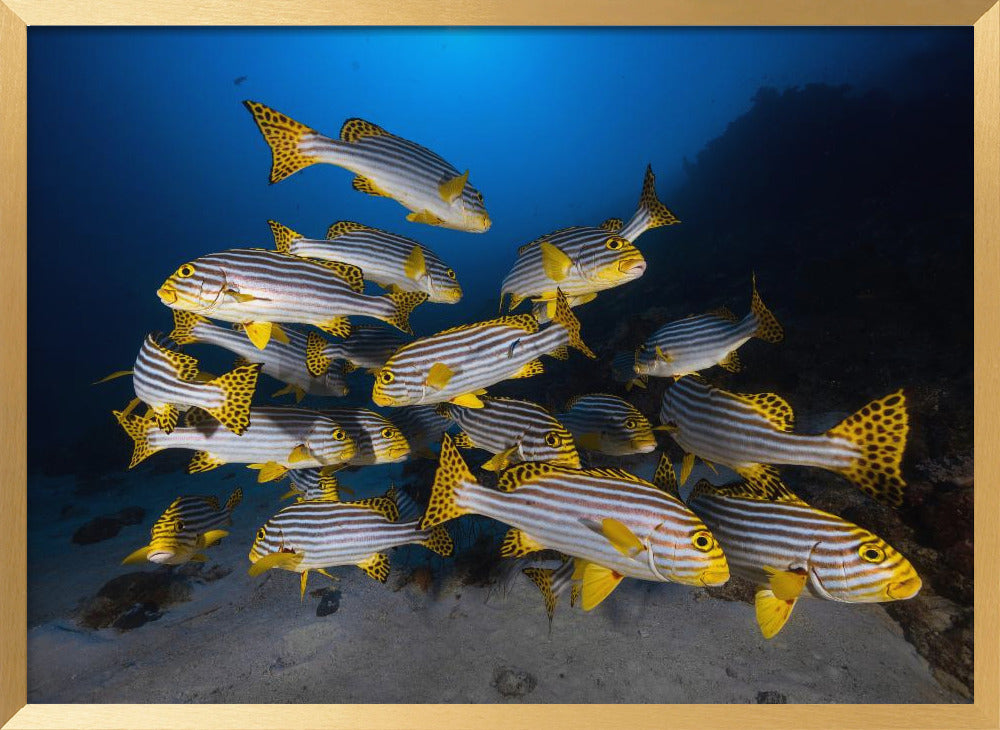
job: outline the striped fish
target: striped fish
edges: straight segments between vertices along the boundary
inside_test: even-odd
[[[576,576],[582,579],[582,605],[585,611],[597,606],[626,577],[703,586],[723,584],[730,577],[724,554],[704,524],[680,501],[635,476],[619,470],[599,469],[580,470],[533,462],[516,465],[499,476],[498,491],[478,485],[449,436],[445,435],[429,505],[421,525],[427,528],[468,513],[484,515],[512,525],[500,550],[503,557],[519,557],[544,549],[554,549],[576,558]]]
[[[873,401],[825,433],[814,435],[793,433],[793,410],[785,400],[773,393],[747,394],[732,393],[710,385],[696,376],[688,376],[679,380],[665,391],[660,412],[661,430],[666,430],[686,453],[680,481],[685,482],[696,455],[704,460],[729,466],[746,478],[752,478],[762,465],[779,464],[819,467],[842,474],[870,496],[894,506],[901,505],[905,483],[899,470],[908,435],[908,415],[902,390]]]
[[[578,322],[560,292],[553,323],[541,331],[536,319],[530,315],[514,315],[449,329],[429,337],[418,339],[397,351],[376,374],[372,397],[379,406],[397,406],[446,402],[472,407],[481,407],[484,388],[510,378],[530,377],[543,371],[540,355],[547,354],[565,359],[567,344],[591,357],[595,357],[580,338]]]
[[[311,374],[318,376],[328,372],[332,361],[338,359],[345,360],[345,373],[360,368],[365,368],[373,372],[384,365],[387,360],[402,346],[411,342],[412,338],[379,325],[357,325],[352,327],[350,335],[341,341],[330,343],[316,333],[310,333],[307,340],[306,357],[306,365]]]
[[[149,561],[157,564],[178,565],[191,561],[202,562],[208,559],[201,551],[217,543],[229,534],[223,528],[230,525],[232,512],[242,499],[242,490],[237,488],[231,495],[225,505],[220,507],[217,497],[195,496],[185,496],[176,498],[152,526],[150,543],[138,549],[124,559],[121,564],[131,564]]]
[[[596,227],[569,227],[546,235],[521,247],[515,264],[502,282],[501,297],[510,294],[509,304],[511,311],[527,298],[546,303],[547,316],[551,317],[557,287],[567,296],[571,307],[591,301],[600,291],[619,286],[642,276],[646,267],[646,261],[633,243],[640,235],[649,229],[681,222],[656,198],[654,174],[648,166],[636,214],[624,227],[620,219],[610,219]]]
[[[243,105],[249,110],[272,152],[271,184],[275,183],[314,163],[334,164],[355,173],[353,189],[373,195],[392,198],[412,212],[405,217],[410,221],[475,233],[487,232],[491,223],[483,202],[482,194],[468,182],[468,171],[461,173],[437,154],[415,143],[392,134],[372,123],[356,118],[347,119],[340,130],[339,139],[332,139],[260,103],[246,100]]]
[[[304,409],[275,407],[256,407],[251,409],[251,425],[241,437],[219,427],[200,409],[189,409],[183,427],[178,427],[168,434],[157,429],[154,421],[131,415],[128,409],[112,413],[134,442],[130,469],[155,452],[170,448],[180,448],[196,450],[187,468],[188,474],[207,471],[227,463],[243,463],[259,470],[258,482],[280,478],[288,470],[340,464],[352,458],[356,450],[355,444],[341,425],[320,413]]]
[[[301,573],[301,596],[304,596],[309,571],[313,570],[332,578],[324,569],[340,565],[356,565],[372,578],[384,583],[389,573],[388,549],[412,543],[420,544],[443,556],[450,556],[453,549],[452,540],[443,526],[422,530],[417,520],[398,522],[398,510],[391,490],[387,496],[350,502],[304,501],[284,508],[270,519],[258,531],[249,555],[252,565],[249,572],[252,577],[275,568]]]
[[[336,502],[340,500],[341,491],[353,492],[354,491],[341,485],[332,470],[335,466],[309,469],[299,469],[289,472],[290,478],[290,488],[281,498],[285,499],[295,497],[297,502],[302,501],[323,500]]]
[[[406,459],[411,449],[404,435],[390,420],[373,411],[361,408],[339,408],[320,411],[324,415],[342,425],[355,445],[355,453],[349,460],[342,462],[342,466],[357,466],[399,462]]]
[[[528,577],[542,593],[550,625],[554,615],[554,611],[559,597],[567,590],[571,590],[571,606],[575,605],[579,592],[579,585],[573,582],[575,567],[573,560],[566,559],[558,568],[545,568],[538,566],[533,566],[522,569],[522,573]]]
[[[412,406],[396,409],[392,415],[392,422],[400,429],[410,445],[411,454],[413,457],[437,459],[437,454],[432,447],[440,442],[450,424],[448,420],[436,413],[435,408],[430,406]]]
[[[308,239],[277,222],[269,220],[277,251],[307,258],[340,262],[358,267],[362,270],[364,279],[393,290],[425,292],[431,302],[456,303],[462,298],[462,292],[455,271],[442,261],[434,252],[411,239],[350,221],[340,221],[330,226],[325,240]]]
[[[580,448],[612,455],[620,456],[652,452],[657,446],[650,421],[629,402],[614,395],[596,393],[576,397],[567,403],[567,411],[556,416],[569,430]]]
[[[140,401],[148,405],[147,417],[152,419],[161,430],[169,434],[176,425],[179,413],[193,407],[202,409],[238,436],[248,428],[250,407],[261,366],[257,364],[246,364],[218,377],[200,371],[197,359],[178,350],[176,346],[158,332],[147,336],[140,349],[133,370],[117,372],[97,382],[102,382],[128,374],[133,375],[133,385],[137,398],[132,407]]]
[[[758,586],[755,600],[758,623],[765,638],[770,639],[784,626],[800,596],[850,603],[882,602],[912,598],[921,589],[921,580],[909,561],[876,535],[839,517],[811,507],[782,484],[773,468],[761,471],[753,480],[716,487],[706,480],[698,481],[686,502],[705,522],[723,547],[732,573],[754,582]],[[669,460],[663,459],[658,468],[655,481],[668,491],[677,486]]]
[[[646,388],[648,383],[648,377],[644,375],[640,375],[635,371],[636,353],[632,352],[620,352],[615,355],[611,364],[613,380],[624,384],[626,391],[630,391],[634,387]]]
[[[282,328],[288,342],[282,342],[275,338],[270,339],[264,349],[257,349],[242,333],[212,324],[205,318],[190,312],[174,310],[174,327],[169,337],[180,344],[202,342],[218,346],[233,352],[242,360],[259,363],[262,372],[287,384],[286,388],[279,389],[272,397],[292,392],[298,403],[306,395],[343,397],[349,392],[342,368],[329,368],[322,374],[314,376],[305,367],[307,336],[299,331],[287,326]]]
[[[286,339],[277,323],[312,324],[334,335],[347,336],[350,332],[349,316],[369,316],[386,322],[404,331],[409,331],[409,315],[414,307],[426,300],[426,294],[414,292],[398,292],[379,297],[364,295],[361,270],[338,262],[321,262],[261,249],[233,249],[207,255],[182,265],[166,280],[157,293],[162,302],[172,309],[188,311],[215,319],[240,323],[255,346],[263,350],[273,333],[281,342]]]
[[[754,277],[752,288],[751,311],[740,320],[726,308],[668,323],[653,333],[639,349],[635,357],[634,372],[639,375],[676,378],[718,365],[731,372],[740,372],[742,365],[735,351],[753,336],[773,344],[783,340],[783,329],[764,304],[757,290]]]
[[[452,441],[461,448],[479,448],[495,455],[480,467],[492,471],[502,470],[515,463],[537,461],[580,469],[580,460],[570,432],[544,408],[532,402],[507,398],[483,398],[484,407],[478,409],[466,408],[447,403],[438,405],[438,413],[454,421],[463,431]]]

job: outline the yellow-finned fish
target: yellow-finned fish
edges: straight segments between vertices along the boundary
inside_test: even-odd
[[[133,552],[123,560],[122,564],[142,563],[146,561],[167,565],[179,565],[190,561],[203,562],[207,558],[201,551],[217,543],[229,534],[221,528],[231,525],[231,514],[242,499],[242,490],[237,488],[221,508],[217,497],[197,496],[185,496],[176,498],[153,525],[149,544]]]
[[[875,534],[835,515],[813,508],[794,494],[779,480],[775,471],[769,468],[758,472],[752,480],[717,487],[706,480],[699,481],[688,496],[687,503],[706,524],[723,547],[732,573],[754,582],[757,586],[755,602],[758,624],[765,638],[770,639],[784,626],[800,596],[850,603],[868,603],[910,599],[920,591],[921,580],[908,560]],[[670,461],[664,457],[661,461],[654,481],[668,492],[677,488]]]
[[[627,472],[610,469],[573,469],[535,462],[521,463],[502,473],[498,481],[499,491],[478,485],[448,434],[442,441],[441,458],[422,526],[428,528],[468,513],[484,515],[511,525],[500,552],[503,557],[519,557],[545,549],[557,550],[576,558],[576,576],[582,579],[582,605],[585,611],[596,607],[626,576],[660,582],[670,581],[700,586],[720,585],[730,579],[725,555],[703,522],[678,499]]]
[[[390,356],[403,346],[414,339],[380,325],[356,325],[351,328],[350,335],[341,341],[329,343],[319,333],[312,332],[308,334],[306,350],[306,366],[310,373],[317,377],[329,372],[331,363],[335,360],[344,360],[344,373],[352,372],[356,369],[365,368],[372,372],[383,366]]]
[[[129,410],[112,412],[134,444],[130,469],[155,452],[170,448],[192,449],[196,452],[188,466],[188,474],[207,471],[227,463],[242,463],[259,470],[258,481],[267,481],[279,478],[289,470],[339,464],[352,458],[356,451],[356,445],[342,426],[323,414],[305,409],[274,407],[251,408],[251,425],[241,437],[222,428],[203,411],[192,408],[186,414],[185,423],[168,434],[157,429],[154,421],[131,415]]]
[[[365,408],[324,409],[321,413],[344,427],[356,447],[355,454],[340,466],[359,466],[398,462],[406,459],[410,452],[409,444],[400,429],[390,420],[379,414]]]
[[[324,568],[342,565],[356,565],[372,578],[384,583],[389,575],[389,549],[411,543],[420,544],[443,556],[451,556],[454,544],[443,526],[423,530],[416,520],[398,521],[399,514],[393,489],[385,496],[350,502],[336,502],[324,500],[304,501],[285,507],[259,529],[249,555],[252,564],[249,573],[253,577],[275,568],[301,573],[300,596],[304,596],[309,570],[331,577]]]
[[[468,182],[468,170],[462,173],[435,153],[415,143],[390,133],[375,124],[356,118],[346,120],[340,130],[339,139],[330,138],[261,103],[246,100],[243,105],[249,110],[272,152],[271,184],[276,183],[303,168],[316,163],[326,163],[342,167],[354,173],[353,189],[372,195],[392,198],[411,211],[406,217],[410,221],[475,233],[487,232],[491,224],[481,193]]]
[[[638,376],[681,377],[718,365],[731,372],[739,372],[743,367],[735,351],[751,338],[756,337],[770,343],[780,342],[783,338],[783,329],[763,302],[757,290],[754,277],[752,288],[751,311],[740,320],[726,308],[700,315],[694,315],[665,325],[652,334],[639,349],[635,356],[634,371]]]
[[[570,430],[576,444],[582,449],[620,456],[652,452],[657,446],[650,421],[632,404],[617,396],[601,393],[577,396],[567,403],[567,410],[555,417]]]
[[[402,432],[410,446],[410,452],[412,457],[431,459],[437,460],[438,454],[432,447],[440,443],[444,433],[450,425],[450,421],[438,414],[433,406],[410,406],[405,408],[401,408],[393,412],[391,420]]]
[[[594,300],[598,292],[624,284],[642,276],[646,267],[645,259],[634,245],[635,240],[644,232],[652,228],[679,223],[679,219],[656,198],[655,179],[650,166],[646,173],[637,211],[627,225],[618,219],[610,219],[595,227],[576,226],[559,230],[541,237],[521,247],[514,266],[504,279],[501,290],[501,300],[509,294],[511,311],[527,298],[546,305],[546,316],[551,317],[557,288],[566,295],[571,307]]]
[[[792,432],[794,416],[791,406],[775,393],[737,394],[715,387],[696,376],[687,376],[677,381],[664,392],[660,413],[661,426],[656,429],[667,431],[686,453],[680,481],[685,483],[696,455],[707,462],[726,465],[746,478],[753,478],[763,465],[793,465],[817,467],[840,473],[873,498],[894,506],[902,505],[905,484],[900,469],[909,429],[905,398],[902,390],[871,402],[823,434],[801,434]]]
[[[401,348],[376,372],[372,398],[379,406],[398,406],[447,402],[469,407],[482,407],[481,395],[486,387],[510,378],[529,377],[543,372],[540,356],[546,354],[565,359],[568,345],[591,357],[595,357],[580,337],[580,325],[560,292],[553,322],[541,331],[536,318],[526,314],[501,317],[493,320],[456,327],[425,338],[421,338]]]
[[[340,262],[361,268],[364,279],[392,290],[421,291],[427,294],[429,302],[456,303],[462,298],[462,292],[455,271],[428,248],[408,238],[350,221],[339,221],[328,228],[326,239],[320,240],[306,238],[276,221],[269,220],[277,251],[314,259]]]
[[[295,498],[297,502],[311,500],[341,501],[340,496],[342,491],[353,493],[351,489],[340,484],[334,472],[337,467],[324,467],[311,469],[300,469],[290,472],[290,489],[282,495],[282,499]]]
[[[629,392],[635,387],[646,389],[648,382],[648,376],[638,374],[635,369],[636,356],[636,352],[619,352],[614,357],[611,364],[612,378],[615,382],[623,383],[627,392]]]
[[[182,265],[166,280],[156,293],[166,306],[212,318],[241,324],[252,343],[263,350],[273,335],[283,342],[288,339],[278,323],[312,324],[334,335],[345,336],[350,334],[349,316],[367,316],[379,319],[409,333],[409,313],[428,296],[421,292],[396,292],[378,297],[364,295],[362,272],[357,267],[330,261],[321,262],[262,249],[233,249],[207,255]]]

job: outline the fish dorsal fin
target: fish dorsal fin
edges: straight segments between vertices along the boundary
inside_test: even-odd
[[[652,483],[663,492],[675,497],[679,496],[677,478],[671,461],[665,450],[661,455],[653,477]]]
[[[330,226],[327,230],[326,237],[327,240],[332,240],[352,232],[361,231],[376,230],[359,223],[351,221],[338,221]]]
[[[723,306],[716,309],[710,310],[706,314],[715,316],[731,322],[737,322],[738,320],[737,316],[730,310],[727,307]]]
[[[388,132],[375,124],[359,118],[349,118],[343,124],[340,131],[340,140],[345,142],[354,143],[366,137],[375,136],[393,136]]]
[[[175,368],[178,379],[184,381],[194,381],[197,377],[199,372],[197,359],[189,355],[168,348],[159,342],[151,335],[147,337],[147,341],[155,348],[162,358],[168,362]]]
[[[445,334],[487,326],[505,326],[524,330],[530,334],[536,333],[539,327],[537,319],[531,314],[520,314],[518,315],[508,315],[481,322],[457,326],[440,332],[437,334]]]
[[[765,465],[759,465],[752,468],[739,470],[744,481],[718,486],[712,485],[703,480],[697,484],[691,495],[706,493],[729,497],[759,501],[766,501],[805,505],[804,501],[792,492],[780,479],[777,472],[773,467]],[[704,481],[707,487],[703,486]]]
[[[395,501],[389,496],[382,496],[355,501],[350,504],[370,509],[380,514],[390,522],[397,522],[399,515],[399,511]]]
[[[502,473],[498,480],[497,487],[501,492],[513,492],[517,487],[546,475],[563,470],[550,464],[538,462],[525,462],[514,466]]]
[[[778,430],[787,432],[792,430],[794,423],[794,414],[791,406],[781,397],[773,393],[742,394],[734,393],[732,395],[741,401],[749,405],[768,420]]]
[[[353,291],[357,293],[362,293],[364,289],[363,271],[359,267],[341,262],[315,259],[310,260],[324,267],[346,282]]]
[[[609,218],[601,223],[598,228],[614,233],[618,232],[623,227],[623,223],[622,219],[616,218]]]
[[[627,481],[635,483],[648,485],[648,482],[633,474],[622,469],[614,468],[589,468],[578,471],[590,476],[605,477]]]
[[[520,246],[517,251],[518,255],[522,255],[532,248],[538,245],[542,242],[546,240],[544,236],[534,240]],[[510,306],[513,310],[514,305]]]

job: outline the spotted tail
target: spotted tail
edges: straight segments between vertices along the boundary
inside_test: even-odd
[[[682,222],[657,198],[655,187],[655,178],[650,165],[648,165],[637,209],[630,221],[620,230],[619,235],[630,241],[634,241],[645,231],[658,227],[671,225]]]
[[[242,103],[249,110],[272,152],[272,164],[269,181],[272,185],[308,166],[320,161],[319,157],[306,154],[301,151],[302,143],[324,137],[322,134],[259,102],[246,100]]]
[[[190,312],[179,310],[173,310],[174,324],[174,328],[168,336],[173,341],[178,344],[190,344],[198,341],[197,337],[194,333],[194,327],[200,323],[208,323],[207,319],[199,315]]]
[[[778,343],[782,341],[784,336],[783,329],[774,316],[764,304],[757,290],[754,276],[752,280],[752,290],[751,309],[758,322],[758,327],[753,336],[770,343]]]
[[[861,455],[848,466],[838,470],[867,494],[879,501],[898,508],[902,503],[905,484],[901,474],[901,463],[909,428],[904,392],[900,390],[871,402],[827,432],[827,436],[845,439],[855,444],[861,451]]]
[[[254,363],[239,367],[207,383],[219,387],[224,396],[225,400],[222,406],[204,409],[232,432],[241,436],[250,425],[250,406],[262,365],[261,363]]]
[[[580,334],[580,323],[573,313],[567,302],[565,295],[559,290],[557,296],[553,321],[565,329],[569,337],[569,345],[580,351],[592,360],[597,357],[583,341]]]
[[[242,488],[236,488],[229,497],[224,508],[230,515],[234,509],[241,503],[243,496]]]
[[[437,525],[431,529],[430,534],[427,539],[419,543],[439,555],[445,557],[449,557],[453,554],[454,544],[452,539],[444,525]]]
[[[383,320],[387,323],[408,334],[413,334],[409,321],[410,314],[420,304],[427,300],[428,296],[425,292],[399,291],[386,295],[394,304],[396,309],[395,313]]]
[[[439,465],[436,471],[428,506],[420,525],[421,529],[427,529],[436,526],[467,513],[465,509],[458,506],[456,498],[462,484],[477,483],[449,434],[443,435]]]
[[[327,342],[319,335],[310,331],[307,337],[306,354],[306,365],[310,374],[315,377],[319,377],[327,373],[332,359],[325,353]]]
[[[149,456],[162,448],[153,446],[150,442],[149,436],[152,431],[156,430],[156,425],[153,420],[149,420],[120,411],[112,411],[113,414],[126,433],[134,442],[133,453],[128,468],[131,469]]]

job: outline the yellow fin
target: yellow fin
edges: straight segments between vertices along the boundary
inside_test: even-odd
[[[449,204],[453,203],[461,194],[467,182],[469,174],[468,169],[462,174],[454,177],[444,182],[439,185],[439,193],[442,200]]]
[[[567,346],[563,345],[556,348],[548,354],[555,359],[566,361],[569,357],[569,351]]]
[[[196,451],[188,465],[187,470],[188,474],[198,473],[214,469],[226,463],[225,461],[205,451]]]
[[[623,221],[618,218],[609,218],[600,224],[598,228],[614,233],[618,232],[623,226]]]
[[[283,477],[288,470],[287,468],[275,462],[271,461],[264,463],[254,463],[246,465],[251,469],[258,470],[257,483],[263,483],[279,479]]]
[[[432,365],[425,380],[425,384],[438,390],[442,390],[452,378],[455,373],[445,363],[437,362]]]
[[[264,350],[271,337],[272,331],[272,323],[268,322],[251,322],[243,324],[243,328],[251,342],[259,349]]]
[[[393,136],[382,128],[375,124],[359,118],[348,118],[342,125],[339,135],[341,141],[353,143],[357,142],[365,137],[376,136]]]
[[[314,259],[313,262],[322,266],[332,273],[337,277],[347,283],[351,290],[359,294],[364,292],[364,281],[362,269],[356,266],[342,262],[325,260],[318,260]]]
[[[526,332],[532,334],[537,332],[539,328],[538,320],[533,316],[529,314],[521,314],[517,315],[508,315],[495,318],[490,320],[457,326],[439,332],[438,335],[447,334],[470,329],[482,329],[493,326],[507,327],[524,330]]]
[[[787,621],[795,605],[796,599],[784,600],[777,598],[769,588],[759,588],[755,595],[755,606],[757,622],[765,639],[771,639],[780,631]]]
[[[601,525],[601,532],[617,550],[628,557],[634,557],[639,553],[646,549],[642,542],[635,535],[630,528],[615,518],[603,518]]]
[[[501,471],[507,468],[510,462],[510,458],[517,450],[517,445],[515,445],[493,456],[480,467],[488,471]]]
[[[730,310],[727,307],[723,306],[713,310],[706,313],[734,323],[738,321],[737,316]]]
[[[92,384],[98,384],[129,375],[133,374],[133,370],[119,370],[121,371],[116,371],[105,377],[93,382]]]
[[[290,384],[286,384],[286,385],[273,393],[271,397],[276,398],[286,394],[291,394],[295,392],[296,386]]]
[[[325,353],[326,341],[319,335],[311,331],[307,336],[306,355],[306,365],[309,372],[312,376],[317,377],[324,375],[328,371],[331,360]]]
[[[670,459],[666,452],[662,452],[652,480],[653,484],[666,493],[677,498],[679,494],[677,478]]]
[[[523,462],[504,471],[499,477],[497,483],[497,489],[504,492],[511,492],[521,485],[554,472],[557,468],[550,464],[542,462]]]
[[[578,350],[591,359],[596,359],[596,356],[583,341],[580,334],[580,324],[570,308],[562,291],[558,289],[555,304],[555,309],[552,316],[553,322],[563,327],[566,331],[569,341],[569,346]]]
[[[752,289],[751,310],[758,322],[758,329],[753,333],[755,337],[771,343],[777,343],[782,341],[784,336],[783,329],[774,316],[764,304],[756,288],[755,276],[752,276]]]
[[[394,500],[385,496],[352,501],[351,504],[370,509],[380,514],[390,522],[396,522],[399,517],[399,510]]]
[[[423,223],[431,225],[437,225],[442,224],[443,220],[429,211],[423,210],[418,213],[414,212],[409,213],[406,217],[407,220],[411,222]]]
[[[387,323],[408,334],[413,334],[409,321],[410,314],[420,304],[428,299],[428,295],[424,292],[400,291],[390,293],[386,296],[395,305],[395,313],[383,320]]]
[[[327,231],[326,236],[326,240],[332,240],[352,232],[370,230],[376,230],[359,223],[351,221],[338,221],[330,226]]]
[[[426,274],[426,264],[422,249],[419,245],[414,245],[409,255],[404,263],[404,272],[407,277],[415,281],[417,281]]]
[[[147,336],[147,341],[157,352],[160,358],[169,363],[174,370],[178,379],[184,381],[194,381],[197,377],[199,373],[198,360],[190,355],[166,348],[151,336]]]
[[[248,570],[248,574],[253,577],[260,575],[268,570],[278,568],[295,572],[304,557],[304,553],[277,552],[262,556],[255,561]]]
[[[204,547],[210,547],[229,535],[228,531],[222,530],[210,530],[203,535],[204,543]]]
[[[736,350],[733,350],[726,355],[719,363],[719,365],[729,372],[736,373],[741,371],[743,367],[742,363],[737,354]]]
[[[744,482],[713,487],[712,491],[720,496],[724,496],[762,501],[770,501],[804,505],[807,504],[796,495],[781,481],[775,468],[768,465],[756,465],[747,467],[739,467],[734,469],[744,478]]]
[[[203,409],[235,434],[241,435],[249,428],[251,403],[262,366],[261,364],[250,364],[235,369],[209,382],[209,384],[218,387],[223,395],[224,401],[222,406]]]
[[[292,449],[287,458],[288,463],[298,463],[304,461],[310,461],[314,460],[308,448],[303,444],[299,444]]]
[[[384,584],[388,577],[390,569],[388,555],[381,553],[376,553],[368,558],[356,564],[360,568],[370,577]]]
[[[681,472],[679,477],[678,486],[683,486],[686,482],[693,468],[695,459],[695,454],[689,452],[685,453],[682,461]]]
[[[542,374],[544,371],[544,365],[540,360],[536,359],[524,364],[517,372],[510,376],[511,379],[526,378]]]
[[[542,241],[539,245],[542,258],[543,269],[546,276],[557,283],[565,280],[573,264],[572,260],[556,246],[546,241]]]
[[[582,576],[582,601],[581,605],[584,611],[590,611],[602,602],[618,585],[624,576],[610,569],[592,562],[587,562],[584,568]]]
[[[203,553],[198,553],[191,556],[188,560],[191,562],[207,562],[208,558]]]
[[[179,344],[189,344],[198,341],[193,332],[193,328],[200,323],[209,323],[206,318],[193,313],[180,310],[173,310],[174,328],[168,335],[170,339]]]
[[[453,442],[457,448],[464,449],[468,449],[475,448],[475,445],[469,435],[463,431],[453,437]]]
[[[636,215],[644,214],[647,218],[646,230],[658,227],[680,223],[679,219],[657,198],[655,187],[655,177],[650,165],[648,164],[640,197],[638,209]]]
[[[454,548],[454,543],[444,525],[438,525],[431,529],[431,532],[427,539],[419,543],[420,544],[441,556],[448,557],[452,555]]]
[[[500,548],[500,556],[504,558],[516,558],[523,557],[531,553],[546,549],[543,545],[517,528],[510,528],[506,534]]]
[[[168,434],[173,431],[177,423],[179,415],[177,407],[171,404],[164,404],[152,409],[152,418],[158,428]]]
[[[658,344],[655,348],[656,357],[664,362],[669,363],[674,359],[670,354],[663,351],[661,347]]]
[[[536,585],[542,593],[547,615],[550,621],[552,620],[558,596],[552,591],[552,576],[555,570],[535,567],[529,567],[521,571]]]
[[[331,319],[325,322],[316,324],[317,327],[330,334],[338,337],[345,338],[349,337],[351,332],[351,326],[349,320],[346,316],[339,316]]]
[[[279,252],[284,253],[291,253],[291,246],[294,242],[303,238],[301,235],[286,226],[273,220],[268,220],[267,222],[271,230],[275,245],[275,249]]]
[[[791,405],[781,397],[773,393],[766,393],[746,394],[732,393],[734,397],[750,406],[769,421],[777,430],[787,432],[792,430],[794,426],[794,415]]]
[[[307,587],[308,577],[309,570],[308,569],[301,572],[300,579],[300,602],[304,601],[304,595]]]
[[[442,437],[440,460],[435,474],[428,507],[420,523],[420,529],[427,529],[465,514],[467,510],[458,506],[457,497],[464,483],[476,483],[475,479],[453,443],[450,435],[446,433]]]
[[[227,295],[237,302],[244,303],[256,300],[258,298],[250,294],[242,293],[233,289],[226,289],[222,292]]]
[[[243,492],[241,488],[237,487],[231,494],[225,505],[225,510],[230,513],[241,503],[243,496]]]
[[[148,555],[152,548],[148,545],[146,545],[129,554],[121,563],[121,565],[142,563],[146,562]]]
[[[475,393],[466,393],[454,397],[449,400],[450,403],[467,408],[484,408],[484,403]]]
[[[359,175],[354,177],[352,184],[353,189],[373,196],[390,197],[372,181],[368,178]]]
[[[800,572],[781,570],[765,565],[762,570],[769,576],[769,585],[774,596],[780,600],[789,601],[797,599],[800,595],[805,585],[808,576],[804,571]]]
[[[277,111],[257,102],[246,100],[242,103],[249,110],[272,152],[272,165],[270,173],[270,183],[276,183],[301,169],[319,161],[318,157],[304,154],[300,149],[301,143],[310,138],[323,137],[319,133]]]

